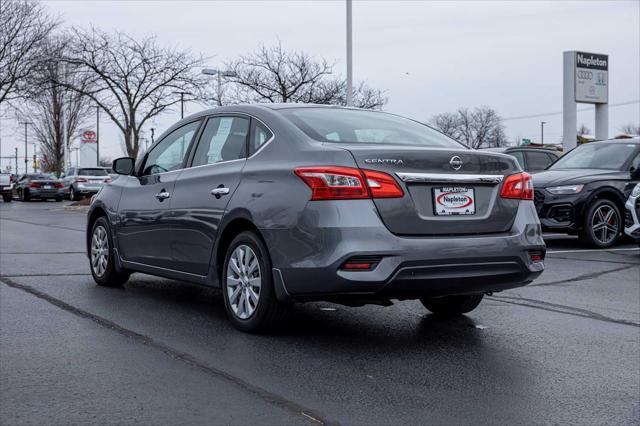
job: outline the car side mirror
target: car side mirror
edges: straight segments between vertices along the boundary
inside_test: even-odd
[[[117,159],[113,161],[112,166],[113,171],[118,174],[123,175],[131,175],[134,169],[135,165],[135,159],[128,157],[123,157]]]

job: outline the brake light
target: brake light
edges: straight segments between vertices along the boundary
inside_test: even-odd
[[[9,182],[12,183],[13,181],[13,175],[9,175]]]
[[[500,195],[503,198],[529,200],[533,200],[533,185],[531,177],[528,173],[518,173],[507,177],[503,184]]]
[[[54,186],[56,188],[63,188],[63,184],[61,183],[55,183]]]
[[[80,178],[76,178],[75,181],[77,183],[84,183],[89,181],[85,178],[78,177]]]
[[[28,186],[30,188],[40,188],[40,184],[36,183],[29,183]]]
[[[106,177],[108,178],[105,178],[104,183],[111,183],[112,181],[113,180],[109,177]]]
[[[385,173],[348,167],[329,166],[325,167],[307,167],[294,169],[295,174],[301,178],[312,190],[311,200],[352,199],[387,198],[402,197],[404,193],[392,176]]]

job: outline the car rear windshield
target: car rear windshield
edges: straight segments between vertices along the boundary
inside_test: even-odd
[[[106,170],[101,168],[81,168],[83,169],[79,169],[78,175],[83,176],[104,176],[108,174]]]
[[[326,142],[367,143],[404,145],[405,144],[435,147],[462,148],[461,144],[439,132],[421,123],[395,115],[380,112],[334,108],[291,108],[281,110],[282,114],[313,139]]]
[[[569,152],[554,163],[549,169],[572,169],[585,168],[618,170],[622,168],[625,162],[630,159],[633,153],[637,149],[637,144],[609,143],[600,143],[599,142],[582,145]]]

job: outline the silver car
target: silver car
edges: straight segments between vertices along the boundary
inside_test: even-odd
[[[114,161],[113,170],[122,175],[97,194],[87,216],[87,251],[94,280],[104,286],[120,286],[136,271],[221,288],[228,317],[242,331],[260,331],[284,323],[293,303],[323,300],[354,306],[370,303],[389,305],[392,300],[419,299],[429,311],[444,315],[463,314],[476,308],[485,294],[528,284],[544,270],[545,247],[534,205],[531,179],[510,155],[471,150],[421,123],[387,113],[318,105],[268,104],[226,107],[205,111],[182,120],[167,130],[139,161],[127,157]]]
[[[62,179],[63,185],[63,192],[71,201],[76,201],[85,196],[90,196],[96,194],[105,184],[110,183],[112,179],[105,168],[101,167],[71,167]]]
[[[640,184],[636,184],[625,204],[625,233],[634,239],[640,244]]]

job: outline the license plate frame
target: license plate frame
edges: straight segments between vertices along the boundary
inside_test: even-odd
[[[443,186],[432,188],[433,202],[432,200],[434,216],[470,216],[476,214],[476,207],[475,188],[467,186]]]

